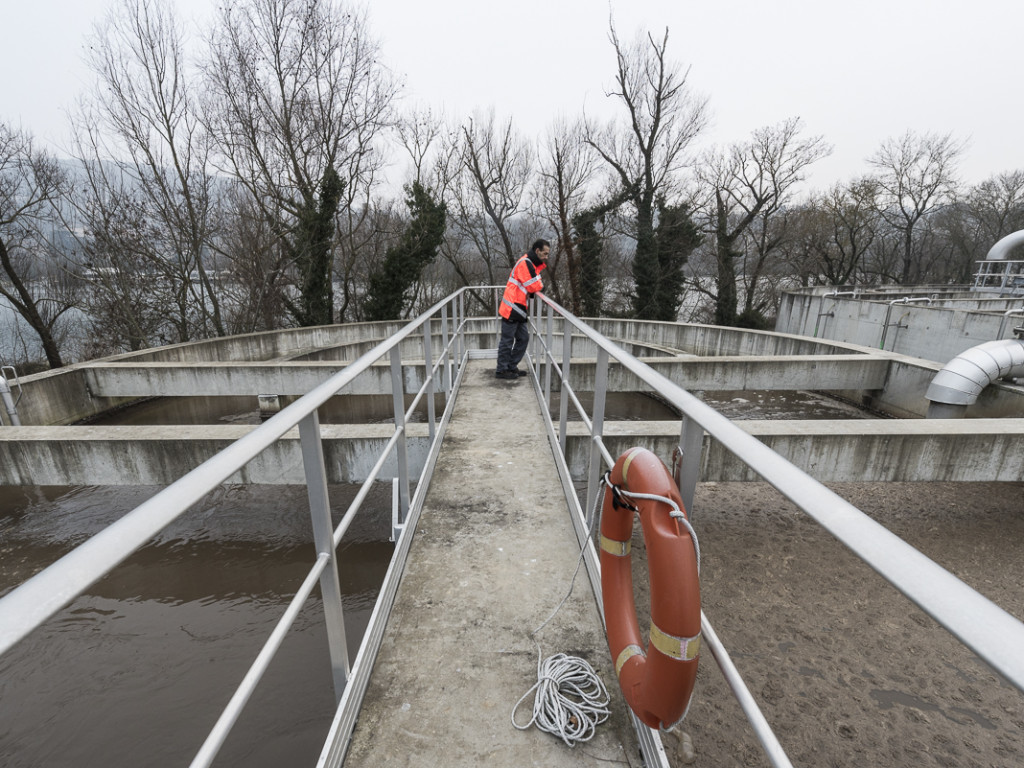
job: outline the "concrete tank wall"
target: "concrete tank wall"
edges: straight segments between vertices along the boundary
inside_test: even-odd
[[[830,296],[826,293],[804,292],[783,293],[776,323],[776,332],[802,335],[823,340],[851,343],[942,363],[947,362],[969,348],[997,338],[1000,326],[1004,325],[1003,338],[1010,338],[1013,325],[1019,325],[1024,319],[1019,314],[1004,324],[1003,312],[1023,306],[1020,299],[987,300],[976,298],[935,299],[931,305],[925,303],[889,304],[887,299],[868,299],[850,296]],[[911,286],[905,289],[905,295],[918,295]]]

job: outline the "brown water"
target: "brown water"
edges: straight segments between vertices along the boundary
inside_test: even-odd
[[[315,555],[304,488],[256,486],[221,488],[0,659],[0,766],[141,766],[188,765],[311,566]],[[313,595],[218,758],[218,765],[273,766],[315,764],[335,708],[320,597]],[[6,592],[149,497],[156,488],[0,488],[0,594]],[[393,549],[389,541],[390,485],[382,485],[371,495],[338,551],[350,655],[353,660]],[[358,489],[349,486],[330,487],[336,523]]]

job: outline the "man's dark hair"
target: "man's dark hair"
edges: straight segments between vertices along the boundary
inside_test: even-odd
[[[550,247],[549,241],[545,239],[537,239],[533,244],[531,248],[531,252],[535,254],[536,252],[545,247]]]

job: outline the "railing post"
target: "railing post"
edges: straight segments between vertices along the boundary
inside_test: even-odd
[[[543,360],[542,350],[543,344],[541,336],[542,330],[541,319],[542,315],[541,302],[534,296],[531,306],[533,332],[531,334],[530,344],[532,345],[531,356],[532,367],[538,382],[540,381],[542,360]]]
[[[394,422],[396,428],[400,433],[396,446],[398,473],[399,493],[400,523],[404,525],[410,506],[409,477],[408,467],[404,396],[401,355],[399,345],[395,345],[390,351],[392,389],[394,410]]]
[[[589,472],[587,490],[587,503],[586,516],[588,527],[593,523],[594,504],[598,490],[598,483],[601,473],[601,464],[602,456],[597,443],[603,436],[603,426],[608,374],[608,367],[609,357],[607,351],[598,346],[595,371],[594,397],[592,421]]]
[[[559,432],[559,444],[562,455],[566,457],[567,445],[567,421],[569,397],[569,374],[571,355],[571,346],[572,342],[571,329],[563,317],[562,324],[562,363],[560,387]]]
[[[688,518],[692,521],[693,517],[693,501],[695,493],[695,488],[699,478],[704,431],[702,427],[689,417],[684,415],[681,427],[680,443],[673,457],[673,474]]]
[[[501,338],[503,327],[502,318],[500,314],[501,302],[503,294],[497,290],[494,290],[495,306],[495,316],[497,320],[496,324],[495,339],[495,347],[496,349],[500,348]]]
[[[451,391],[451,362],[452,352],[449,348],[448,317],[447,303],[444,303],[441,308],[442,347],[443,351],[442,382],[446,407]]]
[[[456,330],[458,334],[458,364],[460,365],[465,353],[465,290],[458,297],[457,317],[456,322]]]
[[[431,324],[429,318],[424,325],[424,340],[423,345],[425,361],[425,367],[426,387],[425,396],[427,399],[427,410],[429,426],[429,433],[430,443],[432,444],[435,438],[435,414],[434,391],[434,379],[432,361],[432,351]]]
[[[314,541],[318,555],[327,554],[329,561],[320,578],[320,582],[330,653],[336,703],[340,703],[350,672],[346,634],[336,554],[333,541],[333,527],[330,511],[324,458],[317,412],[315,410],[299,422],[300,443],[312,521]]]
[[[544,378],[544,399],[546,411],[550,412],[551,383],[553,362],[553,327],[554,321],[553,317],[554,311],[553,306],[548,305],[547,310],[547,326],[546,341],[543,360],[545,373]]]
[[[0,396],[7,413],[12,426],[21,426],[21,422],[16,407],[17,403],[12,396],[12,391],[8,383],[8,379],[3,375],[5,371],[10,371],[11,375],[11,380],[18,380],[16,370],[11,366],[3,366],[0,370]],[[2,420],[0,420],[0,425],[2,425]]]

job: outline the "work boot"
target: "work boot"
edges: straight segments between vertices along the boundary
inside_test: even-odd
[[[498,371],[495,375],[497,379],[510,380],[518,380],[518,374],[514,371]]]

